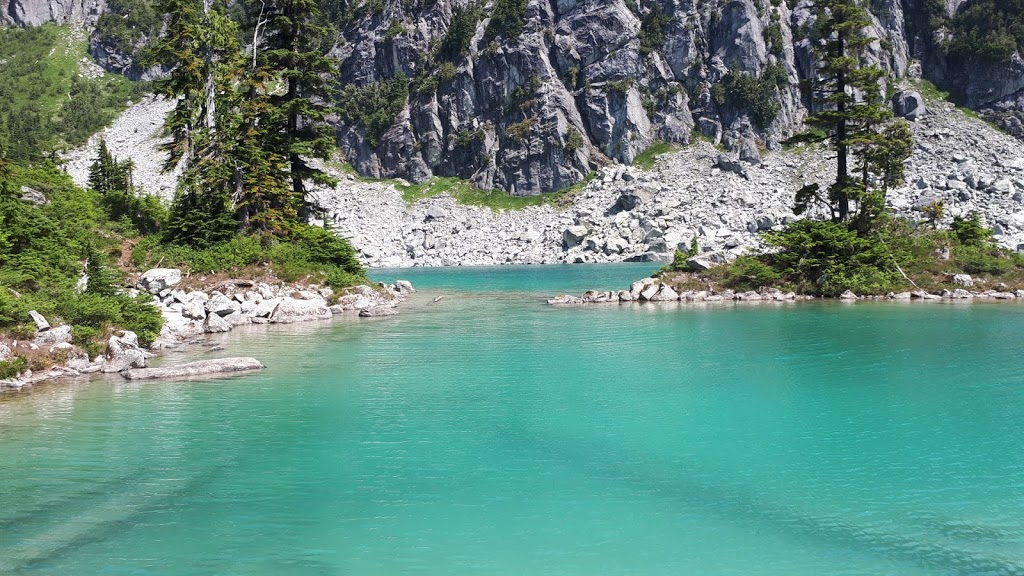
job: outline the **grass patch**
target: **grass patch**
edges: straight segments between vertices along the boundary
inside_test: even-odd
[[[911,81],[917,90],[926,100],[950,102],[967,117],[982,121],[998,130],[1003,131],[1000,127],[990,122],[977,112],[971,109],[961,105],[952,97],[951,92],[940,89],[935,84],[928,80],[924,79],[918,79]]]
[[[0,29],[0,100],[0,138],[8,142],[7,158],[14,160],[39,160],[55,149],[84,144],[90,136],[111,122],[124,107],[127,101],[140,95],[144,89],[142,84],[132,82],[122,76],[106,74],[94,79],[79,75],[80,61],[88,57],[86,37],[76,37],[69,28],[49,24],[40,27]]]
[[[189,275],[208,275],[225,274],[250,278],[325,285],[335,288],[342,288],[366,282],[364,270],[358,260],[354,250],[347,241],[322,228],[304,225],[296,225],[287,239],[237,235],[226,241],[204,248],[198,248],[164,242],[159,236],[150,236],[143,239],[136,245],[130,262],[139,270],[157,266],[181,268]]]
[[[567,205],[573,196],[584,189],[594,178],[596,174],[591,172],[581,182],[560,191],[530,196],[513,196],[501,190],[481,190],[473,187],[469,181],[456,177],[435,177],[421,184],[407,184],[395,183],[395,188],[401,192],[405,201],[410,204],[426,198],[431,198],[443,194],[450,194],[459,205],[486,207],[495,210],[518,210],[531,206],[550,205],[560,207]]]
[[[639,154],[633,160],[632,165],[640,168],[644,170],[649,170],[653,168],[656,162],[657,158],[661,155],[677,150],[678,146],[672,143],[657,140],[649,146],[649,147]]]

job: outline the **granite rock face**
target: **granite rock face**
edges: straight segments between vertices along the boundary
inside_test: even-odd
[[[409,99],[377,144],[372,146],[359,122],[339,125],[339,141],[346,157],[362,175],[423,181],[432,176],[458,176],[472,180],[477,187],[525,195],[560,189],[578,182],[590,171],[614,162],[628,164],[655,140],[687,144],[695,129],[745,160],[757,162],[761,149],[778,150],[781,141],[800,130],[810,104],[800,93],[799,84],[818,75],[811,40],[815,18],[810,0],[782,3],[765,0],[731,0],[717,3],[664,0],[640,3],[623,0],[535,0],[525,3],[521,34],[494,33],[493,2],[485,2],[473,29],[459,34],[467,3],[460,0],[430,2],[390,2],[347,23],[335,53],[342,62],[342,81],[348,85],[365,86],[403,74],[412,81]],[[879,0],[871,3],[872,23],[866,32],[874,39],[866,59],[900,78],[921,77],[962,90],[971,107],[1024,111],[1024,60],[1017,56],[1007,62],[979,65],[949,60],[928,26],[923,0]],[[714,96],[730,73],[777,78],[772,97],[778,109],[776,117],[756,123],[752,110]],[[908,94],[898,104],[906,116],[916,118],[925,113],[919,96]],[[463,39],[461,53],[444,50],[455,35]],[[950,17],[965,3],[956,1],[946,5]],[[518,136],[522,127],[529,126],[528,137]]]
[[[79,23],[94,24],[98,18],[106,9],[106,0],[3,0],[0,16],[0,23],[21,26],[37,26],[48,23],[66,24]]]

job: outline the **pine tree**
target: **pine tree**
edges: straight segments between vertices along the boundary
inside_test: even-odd
[[[88,243],[85,248],[85,259],[86,261],[85,270],[87,278],[85,293],[94,294],[102,296],[110,296],[116,293],[117,276],[114,271],[108,267],[103,265],[103,260],[102,256],[92,243]]]
[[[325,121],[332,108],[330,104],[337,94],[334,78],[338,75],[337,63],[326,54],[331,47],[331,29],[325,26],[316,0],[276,0],[265,7],[266,23],[263,49],[257,41],[254,46],[257,65],[266,66],[286,84],[283,94],[272,94],[268,102],[281,111],[279,116],[271,130],[277,133],[272,139],[276,152],[287,159],[292,192],[300,203],[300,215],[306,218],[308,202],[305,180],[332,186],[336,182],[323,171],[310,165],[308,159],[313,158],[325,160],[330,158],[335,146],[333,131]]]
[[[866,9],[856,0],[817,0],[814,39],[819,62],[818,78],[813,81],[814,104],[822,108],[806,120],[809,125],[822,131],[836,154],[837,164],[835,181],[828,187],[827,196],[823,197],[817,184],[807,185],[797,193],[795,212],[800,215],[813,202],[822,202],[828,206],[836,223],[856,220],[855,227],[867,229],[884,208],[885,190],[910,152],[912,140],[908,129],[887,130],[894,115],[881,98],[881,81],[886,75],[879,67],[862,64],[864,53],[873,40],[864,31],[872,23]],[[859,161],[857,176],[851,173],[850,163],[851,154]],[[882,188],[872,187],[871,180],[880,175],[884,180]],[[857,202],[857,212],[851,213],[851,202]]]
[[[113,190],[122,188],[117,188],[117,163],[110,152],[105,140],[101,138],[97,152],[97,158],[90,167],[88,181],[89,188],[104,194]]]
[[[230,106],[219,106],[218,99],[232,100],[239,70],[240,51],[237,39],[237,26],[218,8],[212,6],[208,0],[162,0],[159,10],[171,15],[165,31],[151,52],[151,60],[173,67],[169,77],[157,84],[156,93],[176,100],[175,107],[164,122],[171,137],[163,149],[169,153],[164,170],[172,170],[183,161],[184,171],[168,222],[167,235],[173,241],[198,245],[207,245],[227,238],[236,225],[226,225],[233,215],[231,198],[236,185],[236,170],[230,165],[228,154],[236,134],[226,125],[231,116]]]
[[[266,67],[257,67],[250,71],[244,83],[246,91],[239,108],[240,125],[232,154],[233,160],[239,168],[235,200],[243,229],[258,234],[283,236],[287,234],[292,224],[297,223],[302,198],[293,193],[289,176],[289,165],[287,156],[280,151],[282,135],[274,130],[280,123],[284,113],[271,103],[268,84],[273,78]]]

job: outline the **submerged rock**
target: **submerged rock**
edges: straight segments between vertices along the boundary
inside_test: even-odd
[[[398,310],[396,307],[384,305],[385,306],[377,306],[361,310],[359,314],[360,317],[380,317],[391,316],[397,314]]]
[[[209,360],[203,360],[175,366],[156,368],[143,368],[128,370],[121,375],[128,380],[143,380],[187,378],[234,374],[262,369],[266,367],[253,357],[234,357]]]

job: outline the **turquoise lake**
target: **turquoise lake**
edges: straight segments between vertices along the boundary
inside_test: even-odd
[[[219,355],[255,355],[269,367],[255,376],[198,382],[128,383],[118,378],[42,386],[30,392],[0,396],[0,574],[65,575],[888,575],[1018,575],[1024,566],[1024,304],[830,303],[549,307],[543,298],[593,288],[623,288],[655,267],[640,265],[378,271],[379,279],[409,278],[419,290],[397,317],[245,329],[211,340],[224,350],[169,351],[164,362]]]

